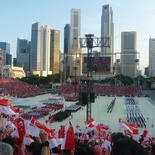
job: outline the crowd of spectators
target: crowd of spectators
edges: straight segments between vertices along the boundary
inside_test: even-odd
[[[3,96],[7,95],[15,97],[26,97],[40,95],[45,93],[45,91],[44,91],[38,87],[34,85],[31,85],[21,81],[15,79],[3,78],[5,79],[1,79],[0,82],[1,95],[3,95]]]
[[[1,79],[0,82],[1,94],[6,95],[21,97],[26,97],[40,95],[45,93],[45,91],[34,85],[31,85],[20,81],[15,79],[3,78],[5,79]],[[94,91],[96,95],[107,95],[126,96],[130,95],[133,96],[137,96],[141,94],[141,90],[137,86],[131,85],[132,86],[118,85],[120,86],[116,85],[98,84],[94,84],[93,87]],[[87,91],[87,85],[86,83],[82,83],[80,84],[75,84],[77,85],[71,84],[62,84],[59,88],[57,92],[61,95],[66,94],[70,94],[74,93],[75,95],[71,97],[67,97],[67,100],[77,100],[78,98],[76,94],[80,91],[84,92]]]
[[[131,86],[121,85],[117,86],[119,85],[115,85],[99,84],[94,84],[93,87],[93,89],[96,95],[106,96],[104,95],[111,96],[138,96],[142,94],[142,92],[140,88],[136,86],[132,85]],[[83,84],[72,85],[74,84],[63,84],[59,87],[58,92],[58,94],[67,94],[78,93],[79,91],[86,92],[87,90],[87,84],[85,83],[81,83]]]
[[[50,152],[49,145],[45,145],[45,144],[48,140],[48,133],[43,130],[40,131],[40,136],[38,138],[32,137],[33,141],[28,145],[24,144],[24,142],[20,141],[20,143],[17,139],[17,138],[11,136],[9,130],[5,130],[5,131],[0,130],[0,155],[50,155]]]
[[[26,144],[22,141],[19,143],[16,138],[12,137],[8,130],[2,131],[1,130],[0,137],[0,155],[53,155],[155,155],[155,145],[153,142],[149,141],[149,143],[144,143],[143,138],[142,138],[137,141],[132,138],[132,136],[128,136],[123,134],[119,132],[115,132],[110,135],[110,139],[111,143],[107,146],[103,148],[103,142],[100,137],[98,141],[93,138],[95,134],[93,130],[87,134],[87,139],[85,139],[81,138],[82,134],[78,133],[75,133],[73,140],[72,142],[72,138],[69,144],[72,145],[73,143],[73,149],[72,147],[68,147],[68,149],[62,149],[61,144],[56,147],[50,148],[48,137],[48,133],[44,130],[40,130],[40,134],[39,137],[30,137],[34,140],[28,144]],[[102,139],[105,139],[105,136],[103,136]]]

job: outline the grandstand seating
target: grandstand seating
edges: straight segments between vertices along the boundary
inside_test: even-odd
[[[6,96],[5,95],[21,97],[26,97],[40,95],[46,93],[43,90],[36,86],[28,84],[24,82],[18,81],[20,80],[6,78],[1,80],[0,81],[1,95],[2,95]]]

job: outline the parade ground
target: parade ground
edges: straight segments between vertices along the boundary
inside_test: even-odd
[[[119,118],[120,118],[125,121],[126,121],[127,116],[126,111],[125,98],[124,96],[120,97],[116,97],[115,104],[111,113],[108,113],[107,110],[109,105],[115,97],[102,96],[98,96],[95,100],[95,103],[92,103],[91,113],[91,117],[95,120],[96,124],[102,123],[109,126],[111,130],[111,132],[123,132],[124,129],[120,128],[119,123]],[[155,106],[150,102],[150,98],[146,97],[134,97],[135,101],[146,121],[146,128],[139,128],[139,134],[142,134],[145,129],[146,129],[150,132],[151,136],[155,136],[155,116],[154,114],[155,110]],[[61,122],[54,122],[50,128],[53,128],[57,130],[59,129],[61,125],[68,125],[70,119],[75,129],[77,125],[81,127],[81,129],[85,129],[85,126],[84,121],[86,121],[86,106],[82,106],[82,108],[76,112],[72,112],[72,115],[63,121]],[[54,96],[50,94],[44,94],[46,95],[42,95],[35,97],[31,97],[14,101],[17,104],[26,104],[30,102],[33,104],[39,104],[39,106],[41,106],[40,101],[42,100],[49,99],[47,98]],[[65,108],[70,106],[71,105],[76,103],[74,102],[73,102],[62,100],[63,105],[64,103],[64,108],[60,110],[65,110]],[[47,116],[40,118],[39,121],[44,124],[45,124],[45,120],[47,120],[49,116],[48,114]]]

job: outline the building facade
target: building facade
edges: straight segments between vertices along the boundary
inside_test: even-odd
[[[155,38],[150,38],[149,41],[149,77],[151,77],[155,76]]]
[[[6,42],[0,42],[0,47],[1,49],[6,51],[6,53],[10,54],[10,44]]]
[[[121,74],[125,75],[126,76],[132,77],[133,78],[138,76],[139,69],[138,65],[139,67],[139,53],[137,51],[137,33],[134,31],[130,31],[132,32],[122,32],[121,35]]]
[[[70,38],[69,40],[70,34],[70,24],[66,24],[64,28],[64,54],[68,54],[69,52],[69,42]]]
[[[0,48],[0,78],[4,77],[3,76],[4,68],[6,64],[6,51],[5,50],[1,50]]]
[[[60,59],[60,31],[56,30],[51,30],[51,34],[50,45],[50,70],[52,70],[52,74],[55,74],[60,72],[60,62],[61,64]]]
[[[38,22],[32,25],[31,40],[31,46],[30,63],[30,70],[31,74],[35,74],[34,75],[38,74],[40,76],[46,76],[53,73],[52,72],[50,69],[50,27],[47,25],[42,25]]]
[[[17,38],[17,48],[16,52],[17,64],[18,67],[23,67],[23,68],[25,72],[27,76],[30,70],[30,49],[29,45],[30,47],[30,42],[28,40],[24,39]]]
[[[0,42],[0,49],[4,50],[5,52],[6,50],[6,64],[4,65],[12,65],[12,55],[10,53],[10,44],[6,42]]]
[[[52,73],[52,72],[50,68],[50,35],[51,31],[50,26],[46,25],[44,25],[42,26],[41,37],[41,58],[40,56],[41,60],[41,76],[45,76],[53,74]]]
[[[70,69],[69,65],[70,67],[69,61],[69,55],[70,41],[70,24],[66,24],[64,28],[64,56],[63,61],[64,59],[63,63],[64,61],[63,65],[64,63],[63,70],[64,74],[67,75],[65,74],[69,75]]]
[[[109,42],[110,40],[110,47],[101,47],[101,55],[104,56],[110,56],[111,58],[111,73],[113,69],[113,58],[114,54],[113,56],[114,50],[113,52],[114,48],[114,29],[113,16],[113,12],[112,8],[108,3],[107,5],[103,5],[102,8],[101,24],[101,37],[108,37],[110,38]]]
[[[80,47],[80,44],[79,39],[81,36],[81,10],[77,9],[71,9],[71,13],[70,26],[70,38],[69,45],[70,43],[69,52],[69,68],[70,66],[69,74],[73,76],[78,76],[82,74],[82,57],[81,55],[82,51]]]

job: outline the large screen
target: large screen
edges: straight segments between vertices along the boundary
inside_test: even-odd
[[[89,57],[84,57],[83,69],[83,73],[86,73],[91,71],[94,72],[110,72],[111,57],[91,57],[87,58]]]

